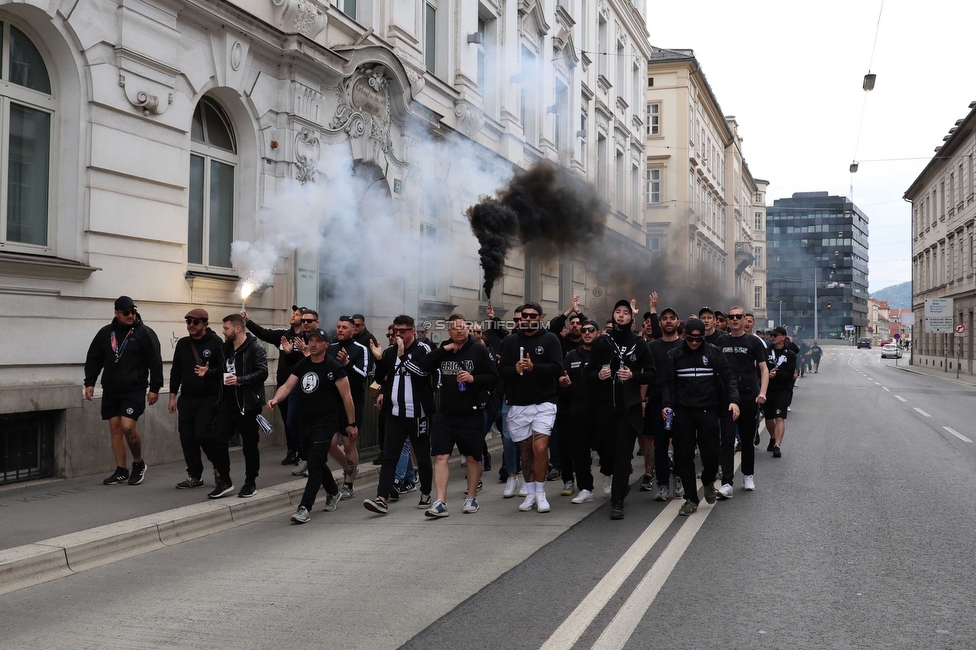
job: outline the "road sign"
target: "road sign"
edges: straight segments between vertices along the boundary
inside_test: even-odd
[[[844,331],[852,331],[856,328],[855,327],[854,325],[845,325],[844,329],[846,330]]]
[[[926,299],[924,312],[925,322],[925,331],[928,333],[940,333],[947,334],[953,332],[953,298],[938,298],[936,299]]]
[[[902,336],[898,333],[897,332],[894,336],[894,339],[899,340],[901,337]]]
[[[958,323],[954,325],[954,330],[956,337],[961,337],[965,334],[966,330],[966,325],[963,323]]]

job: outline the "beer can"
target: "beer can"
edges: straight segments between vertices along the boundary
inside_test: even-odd
[[[674,413],[672,409],[667,409],[664,427],[668,431],[672,430],[673,424],[673,419]]]

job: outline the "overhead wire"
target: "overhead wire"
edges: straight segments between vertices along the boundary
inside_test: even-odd
[[[867,96],[870,89],[865,86],[862,104],[852,162],[850,169],[850,197],[853,201],[853,179],[856,172],[858,163],[857,158],[861,136],[862,134],[864,117],[866,109]],[[883,14],[884,0],[881,0],[879,10],[875,33],[869,61],[868,74],[870,76],[873,65],[880,28],[881,19]]]

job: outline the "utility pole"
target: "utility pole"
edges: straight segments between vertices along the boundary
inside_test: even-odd
[[[818,292],[819,274],[818,269],[820,268],[814,265],[814,338],[815,340],[819,339],[818,320],[819,303],[818,298]]]

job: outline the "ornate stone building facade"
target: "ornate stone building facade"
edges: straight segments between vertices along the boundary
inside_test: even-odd
[[[643,80],[649,53],[643,0],[68,0],[0,2],[3,30],[3,212],[0,221],[0,326],[8,343],[0,354],[0,412],[6,434],[19,436],[15,474],[0,475],[0,483],[50,473],[64,477],[100,472],[112,461],[97,405],[81,401],[82,367],[88,344],[97,329],[111,319],[113,298],[129,294],[160,339],[168,363],[189,305],[206,307],[217,326],[222,315],[239,311],[241,274],[232,243],[280,241],[280,234],[334,245],[300,247],[274,258],[270,275],[248,300],[248,311],[259,323],[284,323],[293,302],[318,307],[327,326],[342,312],[362,312],[377,332],[398,312],[430,320],[458,310],[472,318],[484,312],[477,247],[462,211],[520,167],[541,159],[556,161],[599,185],[610,213],[608,245],[645,253]],[[617,297],[606,295],[606,269],[599,259],[526,260],[516,252],[493,301],[501,314],[530,297],[551,313],[579,292],[588,311],[598,314]],[[399,244],[372,257],[382,263],[335,262],[335,238],[316,230],[323,206],[288,203],[304,188],[317,188],[324,197],[341,195],[339,161],[347,162],[358,193],[349,221],[374,212],[389,216],[384,233],[359,233],[365,246],[374,235]],[[164,411],[164,397],[142,419],[147,458],[157,463],[181,458],[174,418]],[[287,210],[310,214],[306,233]]]

